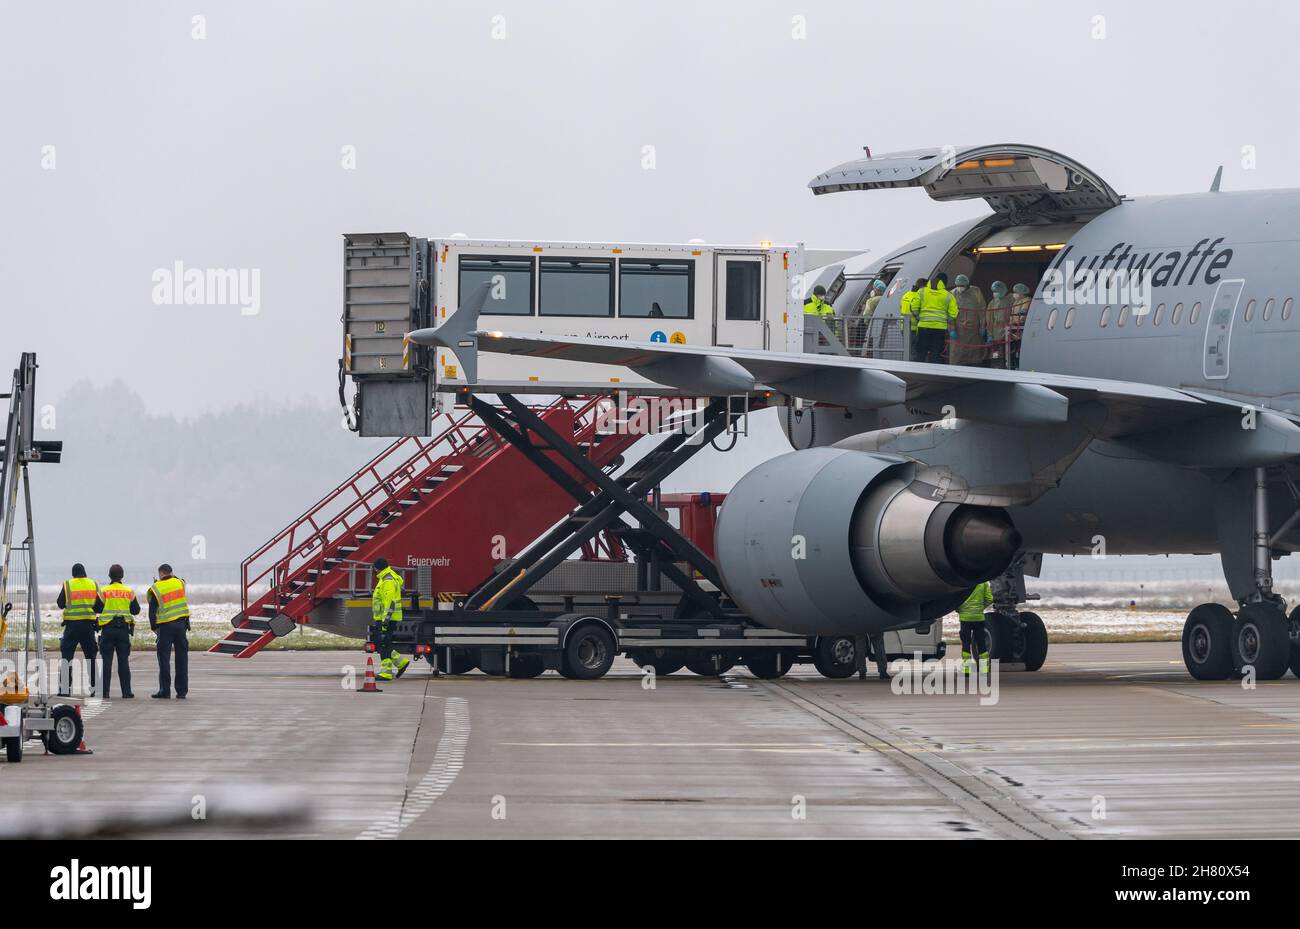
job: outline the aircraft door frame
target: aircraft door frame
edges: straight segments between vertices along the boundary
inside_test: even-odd
[[[1231,337],[1236,312],[1245,283],[1245,279],[1225,279],[1220,281],[1208,310],[1202,355],[1203,363],[1203,377],[1207,380],[1220,380],[1229,378]]]
[[[763,254],[719,252],[714,254],[714,294],[712,343],[716,346],[747,348],[767,348],[767,268],[768,256]],[[726,313],[728,284],[727,273],[729,263],[748,264],[756,267],[758,291],[757,317],[753,319],[728,319]]]

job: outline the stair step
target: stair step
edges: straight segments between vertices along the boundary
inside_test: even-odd
[[[372,540],[376,536],[373,534],[368,534],[364,535],[360,535],[355,537],[360,541],[367,541]]]
[[[243,652],[246,646],[244,643],[234,642],[228,640],[224,640],[215,644],[212,650],[217,652],[234,655]]]
[[[234,641],[244,643],[249,643],[261,638],[265,631],[240,628],[229,633],[224,641]]]

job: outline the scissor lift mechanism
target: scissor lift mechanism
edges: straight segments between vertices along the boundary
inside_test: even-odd
[[[759,677],[779,677],[795,663],[811,661],[830,676],[847,676],[861,669],[861,661],[836,665],[828,641],[766,629],[754,623],[727,598],[716,564],[662,516],[653,504],[653,495],[661,482],[728,430],[738,430],[749,410],[747,397],[713,398],[706,403],[694,430],[674,431],[622,475],[614,476],[597,466],[514,395],[498,394],[502,410],[472,394],[462,394],[471,410],[500,437],[514,446],[576,502],[572,513],[471,594],[434,610],[407,612],[394,631],[393,644],[400,651],[426,656],[439,670],[460,673],[477,666],[488,673],[530,677],[552,668],[571,678],[600,678],[620,652],[663,674],[684,666],[700,674],[718,674],[741,662]],[[653,581],[630,596],[595,594],[582,603],[569,594],[560,609],[538,609],[527,596],[537,583],[603,533],[615,535],[648,569],[641,576],[667,578],[676,590],[664,591]],[[596,489],[589,492],[574,472]]]

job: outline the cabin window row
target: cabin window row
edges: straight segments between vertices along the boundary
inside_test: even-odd
[[[1159,326],[1165,320],[1167,305],[1161,302],[1151,313],[1133,313],[1129,305],[1122,305],[1114,315],[1115,324],[1121,328],[1131,320],[1135,326],[1142,327],[1149,315],[1152,326]],[[1168,314],[1169,325],[1178,325],[1184,319],[1184,304],[1180,302],[1175,304]],[[1202,303],[1198,301],[1193,304],[1186,316],[1188,325],[1196,325],[1201,319]],[[1270,321],[1273,317],[1276,305],[1275,298],[1267,298],[1260,313],[1262,321]],[[1289,297],[1280,305],[1280,320],[1290,320],[1294,307],[1293,299]],[[1245,322],[1252,322],[1256,315],[1257,301],[1251,298],[1246,305],[1243,316]],[[1073,328],[1078,308],[1070,307],[1066,310],[1062,324],[1064,329]],[[1104,329],[1111,323],[1113,306],[1104,306],[1099,317],[1099,326]],[[1059,318],[1060,308],[1053,308],[1048,314],[1047,329],[1055,329]]]
[[[460,256],[458,266],[458,287],[461,298],[485,282],[489,284],[488,298],[482,312],[487,315],[607,318],[617,317],[694,319],[694,260],[624,259],[538,256],[534,257]]]

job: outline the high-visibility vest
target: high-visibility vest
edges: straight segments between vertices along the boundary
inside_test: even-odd
[[[375,588],[372,597],[372,615],[375,622],[390,621],[399,623],[402,619],[403,581],[400,575],[390,567],[381,571],[376,578]]]
[[[157,623],[161,624],[188,617],[190,613],[186,598],[185,581],[173,576],[156,581],[150,588],[157,605]]]
[[[135,597],[134,591],[123,584],[114,582],[101,589],[100,596],[103,601],[103,609],[99,616],[99,626],[107,625],[120,616],[129,624],[133,623],[131,612],[131,604]]]
[[[63,589],[65,606],[63,610],[63,622],[91,620],[95,619],[94,607],[98,594],[98,585],[94,580],[87,578],[72,578],[64,582]]]
[[[990,585],[987,581],[979,584],[958,608],[958,614],[960,622],[970,622],[985,621],[985,610],[994,603]]]
[[[834,306],[817,296],[814,296],[804,304],[804,313],[809,314],[825,316],[835,316]]]
[[[955,320],[958,315],[958,305],[952,294],[940,283],[938,287],[926,286],[920,294],[918,321],[918,328],[931,329],[949,329],[951,319]]]
[[[919,309],[920,292],[914,290],[910,290],[904,294],[901,299],[900,310],[901,317],[911,318],[910,327],[913,332],[916,332],[918,319],[915,312]],[[900,326],[906,324],[906,320],[900,317]]]

